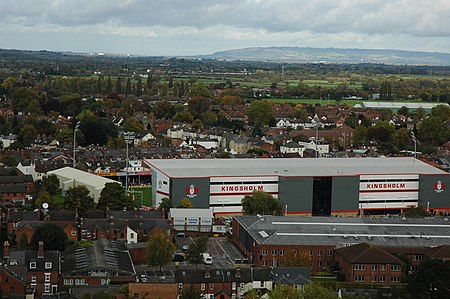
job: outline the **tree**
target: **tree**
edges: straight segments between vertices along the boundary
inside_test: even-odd
[[[84,216],[89,210],[93,210],[95,207],[94,199],[89,195],[89,190],[85,186],[82,185],[74,187],[70,187],[66,194],[64,203],[65,209],[73,211],[77,209],[80,216]]]
[[[15,167],[19,164],[18,163],[17,159],[13,156],[9,155],[4,155],[0,160],[0,162],[4,164],[5,166],[11,168],[11,167]]]
[[[180,202],[178,206],[178,208],[193,208],[193,204],[192,203],[189,199],[185,198],[183,198]]]
[[[280,215],[282,210],[281,200],[275,198],[271,195],[263,191],[253,191],[252,195],[246,195],[242,200],[243,213],[246,215],[258,215],[256,214],[265,215]]]
[[[305,286],[303,293],[303,298],[306,299],[337,299],[338,297],[337,293],[335,292],[331,289],[323,286],[318,283],[313,282]]]
[[[125,97],[127,98],[128,96],[131,92],[131,80],[132,79],[128,78],[127,79],[125,90]]]
[[[199,299],[204,298],[201,294],[199,290],[198,290],[194,287],[191,285],[185,290],[183,290],[182,294],[180,297],[180,299]]]
[[[43,178],[41,191],[43,190],[48,192],[51,195],[55,195],[59,190],[59,185],[60,183],[58,178],[55,174],[51,174],[49,175],[48,175]]]
[[[410,294],[419,299],[424,298],[450,298],[450,261],[445,261],[438,259],[428,259],[423,261],[419,270],[408,277],[408,283],[407,288]]]
[[[311,257],[304,251],[299,251],[295,253],[291,252],[286,255],[284,260],[282,264],[283,267],[310,267],[311,265]]]
[[[202,83],[196,82],[191,85],[190,93],[192,97],[201,97],[208,98],[211,96],[210,92],[206,86]]]
[[[355,130],[353,133],[353,143],[355,147],[359,147],[365,144],[367,137],[367,129],[365,126],[359,125],[357,126],[356,126]]]
[[[162,198],[160,203],[158,207],[158,210],[162,210],[164,215],[164,218],[166,218],[168,217],[168,213],[170,210],[170,209],[174,207],[173,203],[171,199],[167,197],[163,197],[165,198]]]
[[[205,112],[209,110],[210,103],[208,99],[205,97],[198,96],[194,97],[188,101],[188,108],[193,117],[197,119],[200,119]]]
[[[122,184],[110,182],[112,183],[106,183],[104,187],[101,192],[100,197],[97,204],[97,210],[132,210],[134,207],[133,202],[130,196],[126,196],[125,192],[121,185]]]
[[[38,208],[44,203],[46,203],[50,205],[52,205],[52,198],[48,191],[41,191],[39,195],[35,202],[35,207]]]
[[[418,206],[419,207],[410,208],[406,209],[404,215],[405,217],[412,218],[421,218],[427,216],[428,213],[424,207]]]
[[[268,297],[270,299],[300,299],[301,297],[301,293],[299,289],[291,287],[287,285],[278,285],[269,292]]]
[[[63,251],[66,247],[68,238],[62,227],[59,226],[51,222],[45,222],[45,223],[38,225],[31,239],[30,243],[33,250],[37,250],[39,246],[39,241],[43,241],[44,246],[44,250],[54,250]]]
[[[188,260],[193,264],[197,265],[202,263],[203,262],[203,258],[202,253],[203,253],[207,251],[207,242],[208,238],[206,236],[202,236],[198,238],[191,244],[190,245],[188,251]]]
[[[259,124],[265,126],[263,125],[268,125],[271,120],[275,118],[275,112],[273,108],[272,103],[267,101],[263,101],[257,100],[259,101],[254,101],[247,110],[246,114],[247,114],[250,124],[254,125]]]
[[[175,246],[171,240],[168,234],[167,234],[159,228],[155,228],[152,232],[149,237],[147,249],[148,263],[151,266],[159,266],[160,272],[163,267],[172,261],[173,255],[175,251]]]
[[[89,145],[95,144],[102,145],[106,145],[109,138],[113,138],[117,137],[118,133],[117,127],[109,120],[105,118],[95,116],[86,119],[81,123],[80,130],[85,138],[84,146]]]
[[[22,143],[28,146],[32,144],[36,138],[38,133],[36,129],[33,125],[28,124],[26,125],[25,125],[21,128],[19,138]]]
[[[441,118],[435,116],[431,116],[424,119],[418,128],[418,139],[426,144],[437,145],[441,145],[447,141],[449,136],[449,131],[445,122],[442,121]]]
[[[438,105],[434,107],[433,107],[431,111],[431,116],[437,117],[441,119],[444,122],[450,120],[450,107],[446,105]]]

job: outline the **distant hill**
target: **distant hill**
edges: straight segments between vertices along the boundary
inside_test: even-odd
[[[401,65],[450,65],[450,53],[427,52],[392,50],[364,49],[315,48],[302,47],[255,47],[224,51],[217,52],[209,55],[196,56],[196,58],[202,58],[222,60],[261,61],[285,63],[371,63]]]

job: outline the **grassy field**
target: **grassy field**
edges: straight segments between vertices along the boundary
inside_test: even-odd
[[[144,206],[148,206],[148,207],[153,205],[152,200],[152,187],[146,187],[134,186],[129,188],[129,192],[135,196],[135,201],[138,201],[138,205],[141,206],[141,201]]]

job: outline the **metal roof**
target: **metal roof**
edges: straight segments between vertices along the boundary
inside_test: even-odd
[[[342,244],[356,244],[364,242],[375,245],[407,247],[426,247],[450,244],[450,221],[445,219],[421,218],[369,218],[365,217],[361,218],[311,217],[255,216],[238,216],[234,218],[259,244],[295,245],[327,245],[336,246]]]
[[[414,158],[403,157],[401,158],[320,158],[316,159],[296,158],[222,159],[147,159],[146,163],[155,169],[157,169],[172,178],[189,177],[209,177],[232,176],[280,176],[284,177],[299,176],[344,176],[366,174],[370,175],[385,174],[446,174],[445,172]]]
[[[370,101],[372,102],[363,102],[362,105],[367,108],[382,108],[399,109],[403,107],[403,106],[408,108],[411,109],[416,109],[420,108],[427,109],[431,109],[436,106],[441,105],[449,106],[448,105],[447,103],[423,103],[401,102],[376,102]]]
[[[187,208],[171,208],[169,212],[171,218],[194,218],[211,219],[213,218],[213,214],[211,209],[188,208]]]

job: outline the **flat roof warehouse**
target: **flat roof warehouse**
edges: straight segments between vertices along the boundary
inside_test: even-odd
[[[421,161],[410,157],[400,158],[334,158],[312,159],[299,158],[249,159],[185,159],[181,160],[175,159],[171,160],[167,159],[146,159],[146,164],[150,165],[170,177],[175,178],[191,177],[194,178],[206,177],[249,176],[280,176],[289,177],[302,176],[306,177],[315,176],[345,176],[368,175],[399,174],[445,174],[447,173]]]

